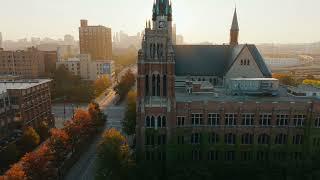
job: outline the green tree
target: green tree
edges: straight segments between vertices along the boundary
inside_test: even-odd
[[[116,180],[122,180],[129,179],[128,174],[131,164],[129,149],[125,137],[120,134],[120,132],[114,129],[110,129],[103,134],[103,138],[98,147],[98,153],[97,166],[96,179],[99,180],[109,179]]]
[[[94,97],[94,90],[93,83],[94,82],[81,80],[80,76],[76,76],[72,74],[67,70],[65,66],[61,65],[57,69],[54,74],[54,84],[52,92],[53,98],[59,98],[61,99],[65,97],[67,98],[66,100],[74,101],[79,102],[90,102]]]
[[[134,91],[130,91],[127,96],[127,102],[125,114],[124,120],[122,122],[123,130],[127,135],[131,135],[135,134],[136,118],[136,99],[137,93]]]
[[[10,144],[0,152],[0,168],[6,168],[13,163],[15,163],[19,158],[19,154],[20,154],[18,150],[16,145],[14,144]]]
[[[19,144],[19,148],[20,148],[22,152],[29,152],[33,150],[33,149],[39,145],[40,141],[40,137],[36,131],[31,127],[27,127],[24,131],[21,139],[18,144]]]

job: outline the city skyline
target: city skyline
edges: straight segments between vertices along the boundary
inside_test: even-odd
[[[268,1],[262,0],[252,2],[241,0],[229,1],[213,0],[215,1],[204,0],[199,3],[199,1],[191,0],[187,2],[180,0],[173,0],[174,12],[174,21],[177,25],[177,34],[183,34],[187,43],[211,42],[217,44],[226,43],[228,40],[228,34],[232,18],[234,6],[237,5],[240,30],[240,43],[305,43],[316,42],[320,40],[320,36],[318,32],[320,31],[320,25],[315,24],[320,14],[316,9],[320,3],[315,0],[310,0],[302,2],[298,0],[284,0],[280,2],[275,0]],[[3,2],[4,9],[0,14],[4,21],[0,27],[4,40],[14,40],[23,38],[40,37],[63,38],[64,34],[70,34],[78,39],[78,23],[80,19],[87,19],[94,24],[100,24],[104,26],[112,28],[113,33],[124,29],[129,34],[135,34],[143,29],[145,24],[140,22],[150,18],[151,12],[149,7],[152,6],[153,0],[147,0],[135,1],[121,0],[108,2],[99,0],[87,2],[72,0],[65,2],[61,0],[50,2],[45,2],[37,0],[31,0],[27,2],[19,2],[20,6],[16,6],[17,0]],[[24,14],[28,14],[28,21],[23,20]],[[125,15],[118,13],[121,7],[122,11]]]

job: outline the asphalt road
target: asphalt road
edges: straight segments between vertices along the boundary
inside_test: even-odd
[[[89,150],[85,153],[82,156],[78,162],[72,167],[67,175],[66,174],[65,180],[94,180],[95,168],[95,161],[97,157],[97,146],[100,140],[101,140],[101,136],[98,136],[98,137],[92,140],[92,142],[88,142],[88,145],[90,145]],[[123,104],[118,106],[114,105],[113,104],[111,100],[109,104],[108,105],[108,100],[105,101],[103,112],[108,115],[108,120],[106,124],[105,129],[114,128],[121,130],[121,122],[124,116],[124,114],[125,108]]]
[[[101,135],[97,137],[90,142],[88,142],[88,146],[90,146],[87,152],[85,152],[75,165],[71,168],[67,174],[64,179],[67,180],[94,180],[95,174],[95,161],[97,158],[97,146],[101,139]],[[125,109],[125,104],[115,105],[114,102],[117,97],[113,90],[109,90],[109,95],[100,97],[97,100],[102,110],[107,116],[107,122],[105,126],[105,130],[112,128],[122,131],[121,122],[124,117]],[[135,74],[137,71],[136,65],[125,69],[119,74],[119,77],[122,77],[125,73],[127,69],[131,69]]]

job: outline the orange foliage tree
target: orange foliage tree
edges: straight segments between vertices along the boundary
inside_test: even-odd
[[[47,144],[48,146],[52,152],[54,157],[55,157],[55,162],[57,163],[61,163],[59,162],[63,161],[67,154],[70,150],[71,147],[69,143],[70,138],[68,134],[63,130],[59,129],[52,129],[50,133],[51,133],[50,139],[49,140]]]
[[[27,175],[29,179],[45,180],[55,177],[56,171],[53,167],[51,163],[53,159],[53,157],[48,146],[46,145],[42,145],[37,151],[31,152],[26,154],[22,159],[23,168]]]
[[[80,109],[78,109],[75,113],[74,118],[71,120],[67,121],[67,122],[65,125],[65,129],[71,140],[71,142],[73,149],[74,149],[77,144],[78,144],[87,137],[94,131],[93,124],[92,120],[88,112]]]
[[[9,179],[16,180],[22,180],[27,178],[27,176],[21,165],[17,163],[18,164],[14,164],[5,174],[5,176],[9,178]]]
[[[100,105],[94,102],[93,102],[89,104],[88,110],[89,114],[95,125],[99,125],[98,126],[103,124],[105,120],[106,117],[105,116],[101,111],[99,106]]]

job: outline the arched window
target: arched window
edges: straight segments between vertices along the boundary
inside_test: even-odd
[[[166,117],[164,115],[162,118],[162,127],[166,127]]]
[[[285,134],[278,134],[275,139],[275,144],[287,144],[287,135]]]
[[[231,133],[227,134],[225,136],[225,144],[232,145],[234,145],[236,140],[236,135]]]
[[[150,118],[148,115],[146,118],[146,124],[145,124],[147,128],[150,128],[151,127],[151,123]]]
[[[249,133],[242,135],[242,144],[253,144],[253,135],[251,134],[247,134]]]
[[[240,64],[243,65],[243,61],[242,59]]]
[[[155,58],[156,46],[157,45],[153,44],[153,50],[152,57]]]
[[[157,51],[156,49],[157,53],[157,57],[160,57],[160,46],[157,42],[156,48],[157,46]]]
[[[145,92],[146,96],[149,96],[149,77],[147,74],[145,77]]]
[[[212,133],[210,134],[209,135],[209,144],[217,144],[219,141],[219,135],[216,133]]]
[[[153,115],[151,118],[151,122],[150,125],[151,123],[151,127],[155,127],[155,117]]]
[[[152,75],[152,96],[155,96],[156,94],[156,80],[155,75]]]
[[[248,67],[250,64],[250,60],[248,58],[247,63]]]
[[[150,58],[152,58],[153,50],[153,44],[148,45],[150,46],[150,52],[149,50]]]
[[[162,121],[161,116],[158,116],[157,121],[157,127],[160,128],[162,127]]]
[[[163,96],[165,96],[166,98],[167,94],[167,77],[165,74],[163,77]]]
[[[258,144],[269,144],[270,140],[270,136],[266,134],[262,134],[258,136]]]
[[[163,44],[161,42],[160,47],[160,58],[164,57],[163,56]]]
[[[159,95],[160,97],[160,76],[158,73],[157,78],[157,83],[156,81],[157,91],[156,89],[157,93],[156,93],[158,97]]]

